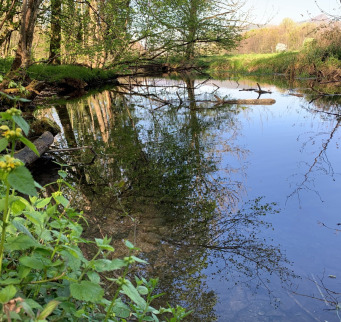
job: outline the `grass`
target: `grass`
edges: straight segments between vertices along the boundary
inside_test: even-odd
[[[32,65],[28,70],[28,74],[31,79],[42,80],[46,81],[53,82],[59,81],[66,78],[75,78],[84,81],[88,83],[115,78],[115,73],[109,70],[93,69],[81,66],[69,65],[62,65],[58,66],[54,65],[48,65],[38,64],[36,65]]]
[[[84,81],[88,83],[94,83],[111,79],[115,79],[115,71],[109,70],[104,70],[96,68],[91,69],[86,67],[73,65],[54,65],[38,64],[34,64],[28,68],[27,72],[29,77],[34,80],[53,82],[57,82],[63,79],[68,78],[73,78]],[[12,58],[0,59],[0,74],[6,74],[9,70],[13,60]]]
[[[198,66],[209,70],[210,71],[229,71],[238,73],[257,74],[262,74],[285,73],[295,61],[298,54],[298,52],[284,52],[286,53],[263,54],[252,54],[234,55],[212,56],[200,57],[197,61]]]

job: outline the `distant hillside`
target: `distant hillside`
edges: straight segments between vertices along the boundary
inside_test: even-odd
[[[330,22],[331,20],[326,14],[322,13],[322,14],[316,16],[310,19],[304,21],[298,22],[301,23],[305,23],[310,22],[321,23]]]

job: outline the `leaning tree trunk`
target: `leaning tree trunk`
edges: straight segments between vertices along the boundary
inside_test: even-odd
[[[51,33],[50,44],[49,63],[51,64],[55,64],[60,65],[61,63],[60,55],[61,53],[61,24],[60,20],[61,14],[61,4],[62,6],[61,0],[51,0]]]
[[[23,0],[22,9],[22,13],[20,31],[20,36],[14,60],[11,67],[11,71],[19,70],[17,69],[21,68],[27,68],[31,61],[31,52],[34,32],[35,24],[36,23],[39,6],[42,0]]]

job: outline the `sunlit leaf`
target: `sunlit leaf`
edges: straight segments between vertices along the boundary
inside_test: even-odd
[[[20,137],[20,141],[23,143],[29,148],[38,156],[40,156],[40,155],[35,145],[30,141],[26,138],[24,137]]]
[[[13,214],[17,215],[22,213],[22,211],[26,208],[26,204],[19,199],[20,200],[15,200],[11,205],[11,209],[13,213]]]
[[[13,285],[8,285],[0,290],[0,303],[4,304],[8,302],[12,299],[13,299],[16,294],[17,290],[16,289]]]
[[[57,195],[59,196],[54,196],[54,199],[65,207],[67,207],[69,205],[69,201],[63,196],[61,195]]]
[[[47,198],[45,198],[38,201],[35,205],[36,208],[43,208],[51,201],[51,197]]]
[[[14,169],[9,173],[8,177],[8,181],[12,188],[16,189],[17,190],[22,193],[33,196],[37,195],[37,192],[34,186],[34,181],[32,176],[29,170],[24,166],[21,166]]]
[[[144,286],[139,286],[136,288],[138,292],[142,295],[147,295],[148,293],[148,289]]]
[[[139,258],[135,256],[131,256],[131,258],[132,258],[137,262],[147,264],[148,262]]]
[[[21,116],[17,115],[13,115],[12,118],[17,125],[21,128],[26,135],[28,135],[29,129],[30,128],[28,124]]]
[[[135,249],[134,245],[129,241],[128,240],[124,240],[125,245],[130,249]]]
[[[37,318],[37,320],[44,320],[53,312],[60,302],[56,301],[57,300],[52,300],[47,304],[43,310],[39,315]]]
[[[6,138],[2,138],[0,141],[0,152],[4,150],[4,148],[5,150],[8,144],[8,140]]]

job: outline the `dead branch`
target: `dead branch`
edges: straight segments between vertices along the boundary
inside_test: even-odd
[[[45,152],[49,153],[62,152],[74,151],[79,150],[88,149],[92,150],[92,147],[90,146],[85,146],[81,147],[72,148],[56,149],[51,149]]]
[[[247,89],[243,88],[243,89],[238,90],[241,91],[256,91],[256,89],[252,88]]]
[[[271,93],[273,92],[269,91],[262,90],[259,84],[260,83],[256,83],[258,87],[258,90],[253,90],[256,92],[260,94],[260,95],[263,94],[273,94]]]

